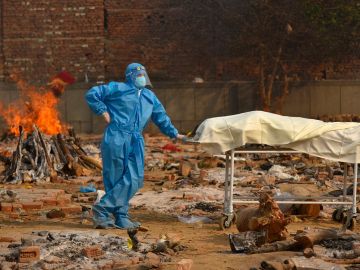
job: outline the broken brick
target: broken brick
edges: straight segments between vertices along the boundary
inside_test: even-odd
[[[14,238],[10,237],[2,236],[4,237],[0,237],[0,242],[11,242],[9,243],[14,242],[16,241]]]
[[[40,247],[38,246],[27,246],[29,247],[24,247],[19,249],[19,262],[22,263],[26,263],[36,261],[40,259]]]
[[[63,194],[65,195],[58,196],[57,199],[57,205],[63,206],[71,203],[71,199],[72,195],[70,194]]]
[[[2,202],[1,205],[1,211],[8,213],[12,211],[12,204],[10,203],[6,203]]]
[[[41,202],[23,202],[22,205],[24,210],[33,210],[42,209],[43,205],[43,203]]]
[[[22,208],[22,204],[18,203],[12,203],[12,211],[15,211],[22,210],[23,206]]]
[[[103,255],[103,251],[101,247],[102,246],[96,245],[92,245],[94,246],[89,246],[84,248],[82,251],[83,255],[89,258],[97,258],[102,256]]]
[[[43,198],[41,201],[43,202],[44,206],[56,206],[57,204],[57,199],[55,198],[49,197],[45,197],[47,198]]]

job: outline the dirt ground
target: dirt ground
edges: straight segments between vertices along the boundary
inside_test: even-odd
[[[210,269],[249,269],[252,267],[259,267],[262,260],[277,260],[282,261],[296,255],[301,255],[301,252],[280,252],[251,255],[235,254],[231,252],[228,240],[228,234],[237,232],[235,226],[225,231],[220,230],[218,224],[200,224],[202,223],[188,224],[182,223],[174,216],[141,210],[131,209],[130,213],[133,218],[142,222],[150,230],[146,233],[138,232],[139,240],[158,239],[160,234],[167,232],[171,232],[179,234],[182,238],[181,244],[186,245],[186,249],[173,257],[174,262],[178,261],[183,258],[189,258],[193,260],[194,264],[192,269],[197,270]],[[2,220],[0,224],[0,236],[8,236],[19,237],[24,233],[40,230],[56,231],[93,230],[92,224],[81,224],[79,218],[64,218],[61,222],[52,220],[39,222],[25,222],[21,223]],[[299,219],[288,226],[289,233],[293,233],[306,227],[317,228],[340,228],[340,224],[327,220],[322,219],[304,220]],[[126,231],[122,230],[102,230],[101,232],[105,234],[117,234],[121,236],[127,237]],[[151,183],[147,183],[144,190],[151,188]],[[164,265],[163,270],[171,267]],[[56,187],[62,187],[58,183]],[[360,232],[359,228],[355,229]]]
[[[187,247],[171,257],[172,262],[163,264],[162,269],[174,269],[174,264],[182,259],[192,259],[194,263],[192,269],[197,270],[210,269],[248,269],[259,266],[262,260],[275,260],[282,261],[297,255],[302,255],[302,252],[284,252],[266,253],[253,255],[235,254],[231,252],[228,238],[228,234],[237,232],[235,225],[225,231],[220,230],[216,222],[208,224],[196,223],[189,224],[180,222],[176,215],[180,211],[160,212],[153,212],[145,207],[133,207],[130,211],[130,215],[150,230],[146,232],[138,232],[139,242],[156,241],[163,233],[175,233],[181,237],[181,245]],[[35,231],[79,231],[94,230],[90,221],[84,224],[79,216],[69,216],[63,218],[39,220],[29,218],[19,221],[4,218],[0,218],[0,236],[9,236],[20,239],[21,235]],[[151,170],[150,165],[164,167],[154,161],[164,160],[165,153],[159,153],[158,148],[168,142],[163,139],[154,138],[148,154],[145,171],[145,186],[138,192],[143,193],[157,191],[165,193],[169,191],[180,190],[176,185],[167,178],[171,173],[163,170]],[[308,227],[313,228],[340,228],[341,224],[333,222],[329,216],[314,218],[293,218],[291,223],[287,227],[289,232],[294,234],[299,230],[303,230]],[[32,184],[35,189],[62,189],[68,194],[74,194],[79,193],[79,189],[82,184],[68,184],[75,179],[70,179],[66,182],[42,184]],[[319,189],[313,184],[296,186],[288,183],[278,185],[283,192],[290,192],[299,195],[306,193],[318,193]],[[195,151],[182,151],[167,155],[177,162],[185,156],[189,159],[199,154]],[[102,230],[100,234],[115,234],[128,238],[126,230]],[[207,182],[202,186],[185,184],[190,190],[195,192],[195,187],[205,190],[210,190],[215,185],[210,186]],[[219,211],[213,213],[201,212],[209,217],[219,220],[221,216]],[[100,142],[98,137],[84,138],[88,142]],[[244,191],[244,186],[238,186],[237,192]],[[222,192],[223,186],[217,182],[217,188]],[[101,182],[101,177],[97,175],[97,184]],[[249,173],[238,176],[246,178]],[[183,204],[187,201],[176,198]],[[224,177],[220,175],[214,175],[219,179]],[[250,177],[257,176],[255,171]],[[8,184],[0,186],[6,189]],[[312,189],[304,190],[309,185]],[[359,226],[354,231],[360,232]],[[17,185],[9,185],[15,189]]]

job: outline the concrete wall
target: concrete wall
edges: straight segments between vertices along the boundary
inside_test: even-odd
[[[173,83],[159,82],[154,84],[154,91],[162,102],[176,127],[183,132],[191,131],[194,127],[205,119],[211,117],[229,115],[259,109],[255,82],[230,82],[226,83],[220,82],[198,84],[190,83]],[[315,117],[319,115],[347,113],[360,114],[360,81],[317,81],[315,82],[302,82],[292,86],[284,108],[284,114],[290,116]],[[77,84],[68,88],[61,99],[59,107],[63,120],[73,126],[80,133],[102,133],[104,126],[103,119],[91,113],[84,99],[84,95],[92,84]],[[13,84],[0,83],[0,101],[4,105],[18,97],[17,91]],[[158,132],[157,128],[151,123],[147,130],[151,132]],[[6,127],[2,124],[2,130]]]

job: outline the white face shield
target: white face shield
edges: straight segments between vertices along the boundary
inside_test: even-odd
[[[152,88],[152,85],[145,68],[144,66],[140,66],[140,65],[138,66],[133,68],[125,75],[131,78],[132,83],[134,83],[137,76],[141,74],[142,76],[143,74],[146,80],[146,86],[151,86]]]

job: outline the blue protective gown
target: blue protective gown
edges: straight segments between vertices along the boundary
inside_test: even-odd
[[[101,148],[103,167],[103,180],[106,193],[99,202],[93,208],[94,218],[94,225],[97,227],[111,227],[114,223],[112,216],[115,216],[115,225],[122,228],[131,228],[137,226],[128,217],[129,201],[143,184],[144,170],[144,141],[142,133],[150,118],[159,128],[163,133],[171,138],[175,138],[178,133],[177,129],[173,126],[163,106],[154,93],[147,88],[139,89],[134,86],[134,74],[130,74],[132,69],[141,64],[130,64],[126,71],[126,83],[112,82],[104,85],[92,87],[86,94],[86,99],[91,109],[98,115],[108,112],[110,116],[111,121],[106,128],[102,141]]]

